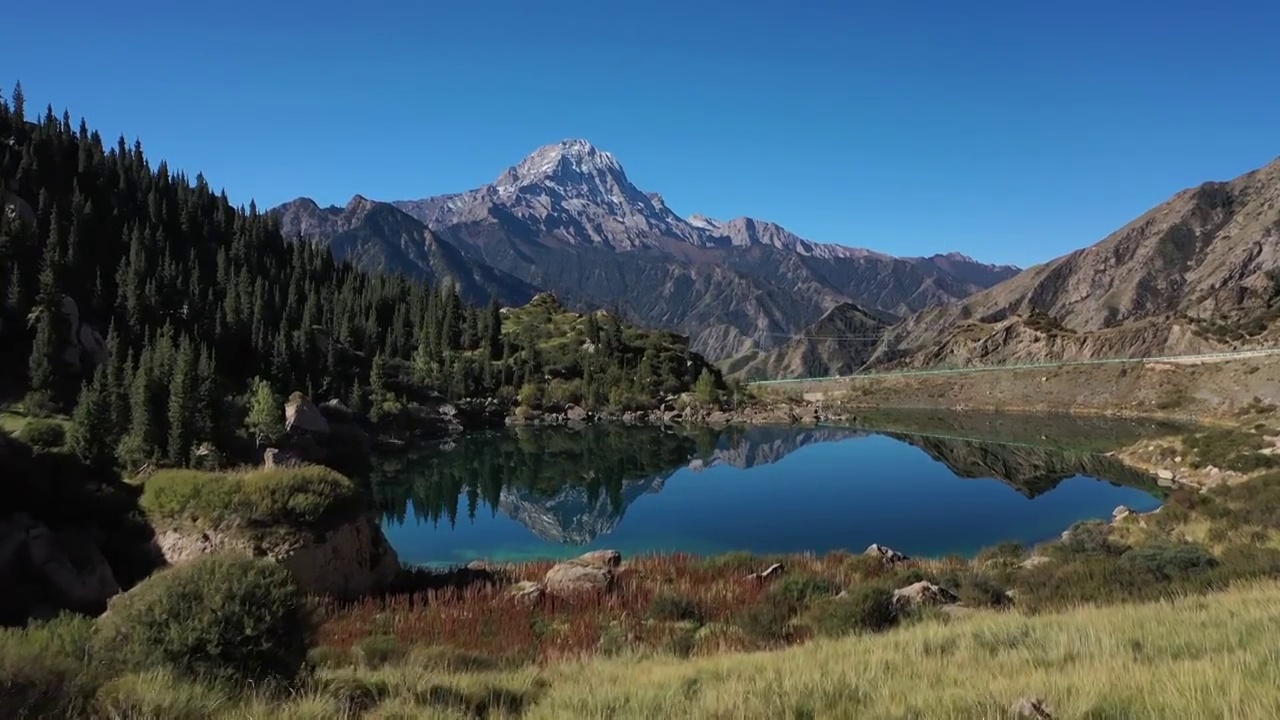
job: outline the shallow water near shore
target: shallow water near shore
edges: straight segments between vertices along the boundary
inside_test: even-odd
[[[1140,512],[1158,508],[1160,490],[1152,479],[1102,455],[991,437],[969,438],[939,433],[877,431],[844,427],[766,427],[692,431],[598,426],[580,430],[522,429],[464,436],[450,445],[380,460],[370,481],[387,536],[405,564],[448,566],[480,559],[502,562],[568,557],[605,546],[629,554],[679,552],[707,555],[738,551],[766,554],[863,550],[878,542],[915,556],[973,555],[984,547],[1011,540],[1029,544],[1051,539],[1079,520],[1108,517],[1119,504]],[[1092,427],[1095,437],[1124,436],[1122,429]]]

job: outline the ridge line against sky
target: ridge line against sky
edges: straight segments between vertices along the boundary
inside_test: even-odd
[[[1084,0],[1067,8],[1000,0],[960,6],[938,2],[834,8],[809,0],[779,6],[707,0],[692,8],[673,1],[620,8],[576,0],[539,8],[506,0],[438,7],[406,2],[372,2],[357,9],[332,1],[222,2],[217,13],[151,0],[125,0],[109,7],[75,0],[65,4],[24,3],[6,12],[11,26],[0,84],[7,96],[15,79],[24,82],[30,113],[68,109],[114,142],[117,133],[140,138],[148,155],[225,188],[235,202],[270,207],[299,196],[341,206],[355,194],[386,201],[460,192],[488,183],[539,146],[579,137],[616,156],[637,188],[661,194],[674,212],[726,219],[743,215],[778,223],[801,237],[912,257],[957,251],[986,262],[1031,266],[1095,242],[1178,191],[1211,180],[1228,180],[1280,156],[1274,121],[1280,114],[1280,44],[1273,41],[1280,5],[1235,3],[1222,7],[1172,0],[1153,15],[1146,3]]]

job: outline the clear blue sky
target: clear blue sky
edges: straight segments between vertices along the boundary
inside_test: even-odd
[[[270,206],[301,195],[340,205],[357,192],[378,199],[414,198],[478,187],[541,144],[580,136],[617,155],[638,187],[663,194],[674,211],[726,218],[745,214],[779,222],[803,236],[907,255],[959,250],[985,260],[1029,265],[1091,243],[1183,187],[1239,174],[1280,156],[1280,2],[1161,1],[997,2],[604,2],[600,0],[384,2],[270,0],[205,3],[72,0],[68,2],[17,2],[5,11],[0,87],[22,79],[31,106],[65,108],[111,137],[140,137],[149,154],[225,188],[235,201]]]

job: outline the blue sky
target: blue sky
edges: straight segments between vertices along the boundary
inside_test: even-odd
[[[30,105],[84,116],[107,136],[141,137],[149,156],[206,176],[240,202],[273,205],[300,195],[340,205],[357,192],[378,199],[416,198],[483,185],[541,144],[580,136],[617,155],[638,187],[662,193],[674,211],[726,218],[744,214],[778,222],[805,237],[910,255],[956,250],[990,261],[1030,265],[1092,243],[1180,189],[1211,179],[1228,179],[1280,156],[1280,3],[1134,2],[719,2],[616,3],[593,0],[338,3],[332,0],[196,3],[73,0],[59,3],[22,2],[7,10],[0,88],[22,79]]]

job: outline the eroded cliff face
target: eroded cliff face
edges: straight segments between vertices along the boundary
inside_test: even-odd
[[[289,570],[305,591],[345,598],[353,598],[384,589],[394,580],[400,568],[398,557],[372,516],[361,516],[324,533],[308,534],[302,533],[278,534],[268,537],[257,536],[237,530],[201,530],[193,528],[173,528],[157,531],[156,544],[167,563],[178,565],[213,552],[232,552],[271,559]]]

